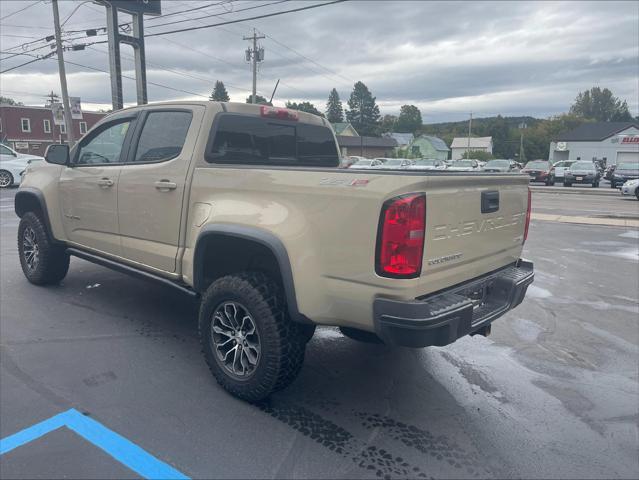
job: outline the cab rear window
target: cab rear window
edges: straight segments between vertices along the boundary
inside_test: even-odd
[[[331,130],[323,126],[234,114],[221,114],[212,131],[206,154],[207,161],[211,163],[255,165],[303,166],[337,167],[339,163],[338,150]]]

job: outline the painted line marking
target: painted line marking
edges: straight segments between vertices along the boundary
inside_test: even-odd
[[[155,457],[130,441],[74,409],[70,409],[7,437],[0,439],[0,456],[14,449],[29,443],[59,428],[66,427],[79,435],[89,442],[101,449],[117,461],[145,478],[154,479],[188,479],[190,478]]]

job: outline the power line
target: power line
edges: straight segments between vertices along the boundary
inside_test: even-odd
[[[49,58],[55,54],[55,52],[51,52],[46,55],[42,57],[37,57],[33,60],[24,63],[4,70],[0,71],[0,75],[16,69],[44,59]]]
[[[5,16],[0,18],[0,21],[4,20],[16,14],[24,11],[34,6],[39,3],[41,3],[41,0],[38,0],[28,5],[23,8],[13,12]]]
[[[171,34],[203,29],[225,25],[272,17],[316,8],[330,5],[344,2],[345,0],[334,0],[326,3],[318,4],[282,11],[246,18],[226,21],[214,24],[204,25],[162,32],[154,33],[144,36],[147,37],[151,37]]]
[[[209,14],[201,17],[191,18],[169,22],[157,25],[148,26],[148,28],[154,28],[169,25],[204,19],[213,16],[217,16],[225,14],[223,13],[221,14]],[[272,5],[288,2],[290,0],[278,0],[273,2],[260,4],[258,5],[236,10],[232,12],[226,12],[229,13],[237,13],[258,8],[263,8]]]

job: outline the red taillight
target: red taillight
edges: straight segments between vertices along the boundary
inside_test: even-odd
[[[531,191],[529,187],[528,189],[528,199],[526,215],[525,223],[525,227],[523,241],[524,244],[526,240],[528,235],[530,221],[531,211]]]
[[[270,107],[271,106],[262,105],[260,108],[260,112],[262,117],[266,117],[273,118],[281,120],[298,121],[299,117],[298,113],[284,108]]]
[[[382,276],[404,278],[411,278],[419,276],[421,272],[424,246],[425,228],[426,200],[424,194],[410,194],[391,199],[385,203],[381,213],[377,247],[376,272]]]

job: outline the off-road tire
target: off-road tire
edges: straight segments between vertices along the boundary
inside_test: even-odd
[[[383,344],[384,342],[374,333],[356,329],[347,327],[339,327],[342,334],[351,339],[359,342],[373,344]]]
[[[6,170],[0,169],[0,173],[5,180],[6,181],[0,181],[0,188],[7,188],[11,187],[14,183],[15,179],[14,181],[13,175],[10,172]]]
[[[68,254],[65,251],[64,247],[53,244],[48,235],[46,227],[42,219],[35,212],[26,212],[21,219],[18,230],[18,247],[20,263],[25,276],[30,283],[37,285],[52,285],[60,283],[64,278],[68,272],[70,259]],[[38,255],[37,265],[30,269],[25,256],[24,235],[29,228],[34,232],[37,245]]]
[[[267,275],[257,272],[243,272],[220,278],[212,283],[202,297],[199,315],[199,335],[203,353],[210,369],[217,382],[231,394],[249,402],[258,402],[266,398],[272,393],[288,386],[300,372],[303,363],[306,345],[298,324],[291,321],[284,297],[282,287]],[[214,313],[221,304],[230,301],[241,303],[250,314],[255,324],[260,340],[260,357],[252,374],[244,379],[235,378],[220,365],[211,338],[211,324]]]

